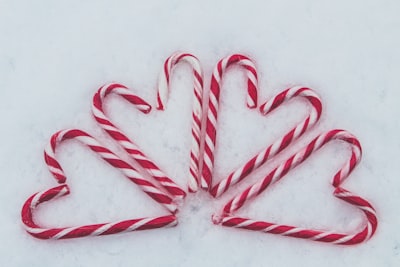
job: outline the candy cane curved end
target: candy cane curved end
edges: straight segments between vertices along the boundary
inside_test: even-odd
[[[262,104],[259,109],[263,116],[268,114],[277,108],[282,104],[296,97],[302,97],[306,99],[310,103],[312,108],[317,113],[318,119],[322,112],[322,103],[321,99],[317,93],[313,90],[307,87],[301,86],[294,86],[283,91],[274,97]]]
[[[235,54],[224,58],[219,61],[214,69],[211,81],[207,115],[206,122],[206,127],[205,144],[204,149],[202,174],[200,184],[202,188],[207,190],[211,188],[212,184],[212,175],[214,164],[214,153],[216,142],[218,112],[220,93],[222,82],[222,76],[228,67],[237,64],[244,68],[247,78],[247,96],[246,101],[248,108],[256,108],[258,100],[258,74],[255,65],[250,58],[240,54]]]
[[[105,235],[134,231],[170,227],[177,225],[177,219],[174,215],[170,215],[157,217],[126,220],[110,223],[96,224],[72,227],[56,228],[48,228],[42,227],[36,224],[33,219],[33,211],[39,205],[44,202],[54,200],[70,193],[69,189],[67,185],[61,185],[32,195],[24,204],[21,211],[21,219],[26,231],[33,236],[40,239],[61,239]]]
[[[114,93],[119,95],[126,99],[126,100],[132,104],[140,111],[146,114],[150,112],[152,108],[150,104],[146,101],[140,97],[133,93],[124,85],[118,83],[114,83],[113,82],[105,84],[99,88],[98,93],[98,100],[96,101],[100,101],[103,99],[108,95],[111,93]]]
[[[157,104],[156,108],[159,110],[165,110],[167,104],[168,96],[170,88],[170,79],[173,68],[179,63],[184,61],[188,63],[192,67],[193,71],[194,79],[194,93],[195,95],[194,104],[202,103],[203,89],[203,71],[200,62],[197,57],[191,54],[187,53],[177,52],[168,57],[164,64],[163,69],[160,74],[158,82],[157,100]]]

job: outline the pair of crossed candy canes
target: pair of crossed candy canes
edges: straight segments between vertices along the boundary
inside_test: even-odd
[[[247,104],[249,108],[257,108],[257,74],[255,66],[250,59],[242,55],[232,55],[221,60],[217,65],[212,76],[208,111],[206,125],[205,145],[201,181],[199,177],[199,155],[203,81],[201,68],[197,58],[189,54],[174,54],[164,63],[164,73],[160,75],[158,98],[158,109],[164,109],[167,97],[169,80],[171,68],[181,60],[185,59],[193,66],[194,80],[193,135],[189,184],[189,191],[195,192],[199,183],[215,197],[219,197],[233,185],[241,181],[253,170],[259,167],[283,150],[303,134],[319,120],[322,109],[320,98],[310,89],[303,87],[293,87],[286,90],[271,99],[261,106],[260,111],[265,115],[287,101],[297,96],[303,97],[311,103],[312,109],[307,118],[278,140],[250,160],[244,165],[212,188],[212,174],[216,136],[217,117],[219,97],[223,72],[231,65],[238,64],[245,68],[248,79],[248,91]],[[355,244],[369,239],[375,231],[377,224],[375,212],[371,205],[363,199],[350,193],[339,186],[341,181],[348,176],[359,161],[361,154],[361,148],[358,141],[353,137],[349,139],[341,138],[346,141],[355,140],[352,144],[357,143],[358,153],[353,152],[352,156],[348,164],[335,176],[333,184],[336,188],[334,195],[360,208],[366,214],[368,221],[364,230],[355,235],[337,234],[263,222],[231,216],[231,213],[239,209],[245,202],[259,194],[270,184],[279,178],[270,178],[275,175],[280,178],[290,170],[305,160],[314,151],[330,140],[351,134],[344,131],[334,130],[318,137],[304,149],[307,153],[300,152],[289,159],[264,179],[262,183],[254,185],[232,200],[226,205],[222,213],[213,217],[214,223],[234,227],[267,232],[339,244]],[[144,101],[131,93],[126,87],[118,84],[109,84],[101,88],[94,97],[93,106],[93,113],[96,120],[110,136],[114,139],[155,179],[171,194],[177,199],[185,197],[185,192],[163,173],[151,160],[146,157],[134,143],[112,124],[103,112],[102,105],[104,98],[112,92],[120,95],[135,105],[144,112],[151,110]],[[176,225],[176,218],[171,215],[163,217],[125,221],[123,223],[86,226],[83,234],[79,230],[83,227],[61,229],[51,238],[63,238],[79,236],[78,231],[81,235],[95,235]],[[176,206],[174,200],[163,194],[157,187],[141,178],[132,179],[132,175],[126,175],[154,199],[164,205],[172,212],[176,212]],[[40,202],[41,197],[36,196],[36,200],[31,203],[31,209]],[[64,194],[56,194],[51,190],[48,194],[54,197]],[[325,142],[317,142],[321,137]],[[136,171],[135,177],[140,176]],[[42,192],[39,196],[47,195]],[[121,168],[111,163],[114,167]]]

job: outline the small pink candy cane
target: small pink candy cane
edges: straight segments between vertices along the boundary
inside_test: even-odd
[[[111,122],[104,112],[103,107],[104,100],[109,94],[113,93],[121,96],[125,99],[139,108],[145,108],[144,112],[150,112],[150,106],[140,98],[133,94],[123,85],[114,83],[103,85],[93,97],[92,111],[95,119],[102,128],[116,141],[123,147],[125,151],[129,153],[136,162],[157,181],[171,194],[178,200],[183,198],[187,195],[182,189],[157,167],[157,165],[152,161],[140,150],[138,146],[134,143],[120,130]]]
[[[351,134],[343,130],[332,130],[319,136],[312,141],[304,148],[299,152],[293,155],[268,174],[264,179],[251,186],[227,203],[223,209],[222,215],[212,217],[214,223],[225,226],[276,234],[336,244],[347,245],[354,245],[366,241],[372,237],[376,230],[377,226],[377,221],[376,212],[372,205],[366,200],[348,191],[340,186],[343,181],[349,176],[361,159],[361,146],[358,140]],[[334,175],[332,183],[335,188],[333,195],[358,208],[364,213],[367,219],[365,227],[360,231],[354,234],[346,234],[324,231],[300,228],[292,226],[284,225],[261,221],[257,221],[232,215],[236,211],[246,204],[250,200],[262,193],[270,185],[278,181],[292,169],[304,162],[312,153],[320,148],[331,140],[341,140],[351,144],[351,154],[350,158],[340,170]]]
[[[203,80],[203,72],[199,60],[193,55],[186,53],[176,53],[172,55],[165,61],[164,66],[159,78],[157,98],[157,109],[164,110],[168,99],[170,78],[173,67],[183,61],[189,63],[193,69],[194,81],[194,95],[192,117],[192,142],[190,156],[190,167],[189,169],[190,173],[188,183],[188,188],[190,192],[195,192],[198,190],[199,178],[200,139],[202,118]]]
[[[44,155],[45,161],[50,171],[59,183],[66,183],[66,177],[62,168],[56,158],[55,154],[57,146],[66,140],[71,139],[76,140],[89,147],[93,151],[100,155],[104,160],[114,167],[118,169],[129,179],[137,185],[147,194],[156,201],[164,206],[174,214],[177,210],[177,206],[169,196],[157,188],[155,185],[148,181],[140,174],[128,163],[122,160],[110,150],[100,144],[98,141],[88,134],[78,129],[69,129],[60,131],[53,135],[45,149]]]
[[[303,135],[306,131],[316,124],[321,116],[322,110],[322,104],[318,95],[312,90],[306,87],[299,86],[295,86],[285,90],[260,106],[261,113],[265,116],[283,104],[292,99],[299,97],[306,99],[311,104],[311,108],[306,118],[287,133],[285,135],[263,150],[235,171],[231,173],[228,177],[221,181],[212,188],[210,192],[214,197],[219,197],[232,186],[240,182],[254,170],[260,167],[270,159],[281,152],[293,142]]]
[[[107,235],[134,231],[152,229],[170,227],[177,225],[177,220],[174,215],[160,216],[161,217],[144,218],[125,220],[112,223],[105,223],[72,227],[54,228],[50,228],[42,227],[36,224],[33,219],[33,212],[40,203],[53,200],[66,195],[70,193],[68,186],[64,184],[32,195],[24,204],[21,213],[22,221],[27,232],[33,236],[40,239],[62,239],[82,237],[92,236]]]
[[[243,67],[246,72],[248,89],[247,90],[247,106],[252,109],[257,107],[257,99],[258,81],[256,68],[253,62],[246,56],[238,54],[235,54],[221,59],[214,69],[211,81],[208,109],[207,113],[205,141],[204,150],[201,183],[201,187],[205,189],[211,188],[212,184],[212,174],[214,163],[214,153],[216,141],[216,132],[218,113],[219,102],[222,79],[223,74],[229,66],[237,64]]]

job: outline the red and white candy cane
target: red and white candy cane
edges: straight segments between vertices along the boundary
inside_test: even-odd
[[[173,215],[148,218],[142,218],[126,220],[110,223],[105,223],[73,227],[51,228],[42,227],[36,224],[33,219],[33,210],[40,204],[44,202],[54,200],[70,193],[68,186],[65,184],[32,195],[24,204],[21,213],[23,223],[27,232],[33,236],[40,239],[62,239],[92,236],[107,235],[142,230],[170,227],[177,225],[177,218]]]
[[[332,130],[319,136],[312,141],[304,148],[299,152],[294,154],[271,172],[262,180],[251,186],[227,203],[223,209],[222,215],[213,216],[214,223],[225,226],[276,234],[336,244],[349,245],[357,244],[367,240],[375,233],[377,226],[377,222],[376,211],[368,201],[348,191],[340,186],[342,182],[346,179],[360,161],[361,157],[361,146],[358,140],[351,134],[343,130]],[[341,140],[351,144],[351,154],[350,158],[340,170],[334,175],[332,183],[335,188],[333,195],[358,208],[364,213],[367,219],[365,227],[360,231],[354,234],[345,234],[319,230],[307,229],[291,226],[253,220],[232,215],[236,211],[246,204],[250,200],[262,193],[268,186],[278,181],[291,170],[306,160],[312,153],[320,148],[331,140]]]
[[[189,63],[193,69],[194,81],[194,95],[192,117],[192,140],[190,156],[190,171],[188,183],[188,188],[190,192],[195,192],[198,190],[199,178],[200,141],[202,117],[203,81],[203,72],[199,60],[193,55],[186,53],[176,53],[172,55],[165,61],[164,66],[159,78],[157,98],[157,109],[164,110],[168,99],[170,77],[173,67],[177,64],[183,61]]]
[[[147,194],[156,201],[166,207],[170,211],[174,213],[177,211],[177,205],[173,202],[172,198],[160,190],[152,183],[148,181],[128,163],[122,160],[115,154],[105,147],[101,145],[98,141],[88,134],[78,129],[67,129],[56,133],[52,136],[48,144],[45,149],[44,155],[45,161],[50,171],[59,183],[66,183],[66,177],[62,168],[56,158],[55,154],[57,146],[66,140],[71,139],[76,140],[89,147],[90,149],[98,154],[107,162],[114,167],[118,169],[129,179],[136,184]]]
[[[205,189],[211,188],[212,184],[212,174],[214,163],[214,152],[216,141],[216,132],[220,94],[223,74],[229,66],[237,64],[241,66],[245,69],[247,78],[247,100],[246,100],[248,108],[252,109],[257,107],[258,83],[257,71],[253,62],[246,56],[238,54],[235,54],[221,59],[214,69],[212,76],[210,88],[209,101],[207,115],[205,140],[203,160],[201,183],[201,187]]]
[[[128,88],[123,85],[116,83],[110,83],[101,87],[94,96],[93,99],[92,111],[95,119],[102,128],[130,154],[140,165],[148,173],[165,188],[168,192],[174,196],[174,198],[181,199],[185,197],[186,193],[182,189],[157,167],[157,165],[150,160],[139,148],[135,143],[131,141],[128,137],[113,124],[104,112],[103,107],[104,100],[109,94],[113,93],[121,96],[125,99],[139,108],[146,107],[148,108],[146,112],[150,111],[148,104],[128,90]]]
[[[214,197],[219,197],[231,187],[241,181],[246,177],[254,170],[258,168],[274,156],[278,154],[287,147],[294,141],[300,137],[310,128],[316,124],[321,116],[322,110],[322,104],[318,95],[312,90],[306,87],[299,86],[295,86],[285,90],[266,102],[260,106],[261,113],[265,116],[283,104],[292,99],[298,97],[304,98],[311,104],[311,108],[306,118],[282,137],[256,155],[235,171],[231,173],[228,177],[221,181],[212,188],[210,192]]]

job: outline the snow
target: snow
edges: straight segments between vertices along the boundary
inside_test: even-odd
[[[2,125],[0,133],[0,176],[2,180],[0,210],[0,266],[9,266],[303,266],[397,266],[400,262],[400,224],[399,137],[400,31],[399,2],[394,0],[370,1],[181,1],[48,1],[1,0],[0,6],[0,110]],[[90,113],[91,97],[99,86],[112,80],[122,83],[155,106],[157,77],[164,61],[171,53],[178,50],[193,53],[202,61],[208,86],[213,67],[219,59],[233,53],[243,53],[254,59],[259,70],[261,103],[290,85],[301,84],[315,89],[323,99],[324,112],[319,124],[298,142],[253,175],[247,183],[242,184],[221,199],[215,200],[203,192],[188,196],[179,214],[179,225],[175,228],[136,232],[118,235],[57,241],[44,241],[33,238],[24,231],[20,218],[20,209],[26,198],[35,192],[54,186],[56,182],[48,172],[43,160],[43,149],[51,135],[57,130],[74,127],[88,131],[113,150],[127,157],[96,125]],[[363,160],[343,186],[371,201],[377,210],[379,222],[378,230],[370,241],[357,246],[345,247],[221,227],[213,225],[210,218],[233,195],[271,170],[278,162],[297,150],[318,134],[334,128],[343,128],[355,134],[363,144]],[[41,206],[36,213],[37,222],[49,226],[68,226],[166,214],[165,210],[153,202],[118,172],[99,159],[89,150],[74,142],[69,142],[58,149],[58,155],[67,174],[72,193],[68,197]],[[300,226],[348,231],[355,230],[364,218],[357,210],[332,197],[331,176],[346,159],[349,149],[338,141],[327,146],[248,206],[239,211],[241,215]],[[115,97],[107,101],[107,110],[118,125],[168,174],[183,186],[188,175],[192,86],[190,67],[180,65],[173,74],[171,94],[166,112],[154,111],[147,115],[141,114],[122,99]],[[255,153],[279,137],[307,113],[305,102],[294,101],[265,118],[245,107],[245,81],[241,70],[233,68],[225,77],[222,92],[215,179],[219,180]]]

